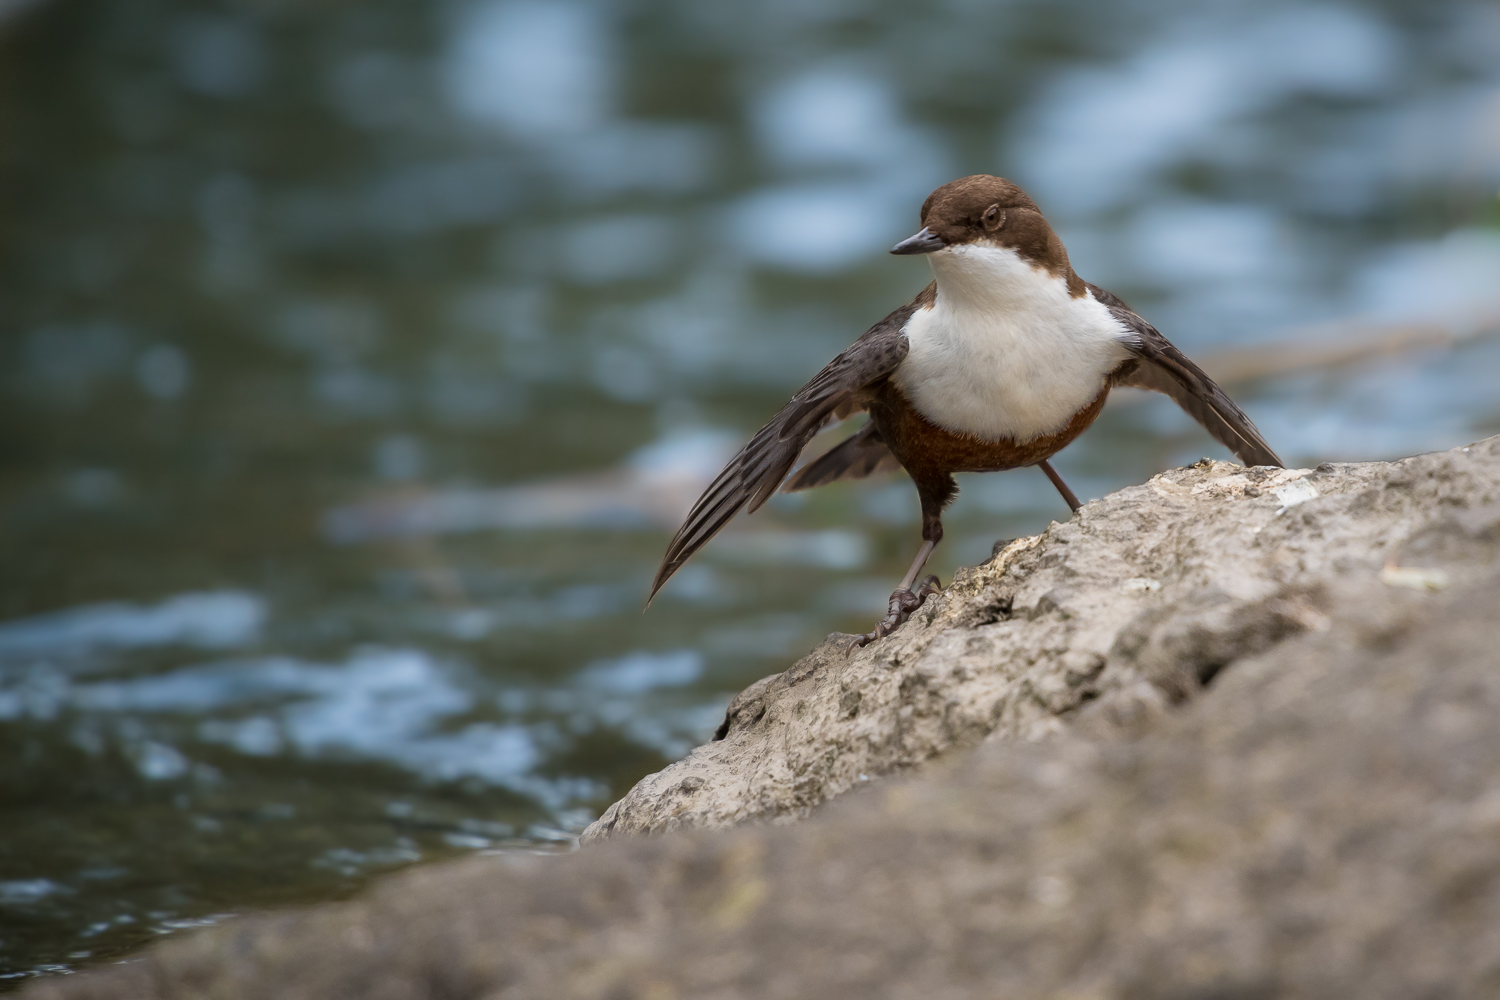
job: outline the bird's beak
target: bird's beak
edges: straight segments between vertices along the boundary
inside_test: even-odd
[[[923,227],[918,233],[896,244],[889,252],[895,255],[912,255],[925,254],[944,249],[946,245],[942,239],[930,231],[927,227]]]

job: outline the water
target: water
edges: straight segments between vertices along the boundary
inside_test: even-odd
[[[635,780],[708,737],[730,694],[834,631],[868,629],[915,544],[916,498],[899,479],[781,498],[684,568],[644,616],[639,609],[667,535],[706,476],[822,362],[926,281],[921,263],[881,253],[912,230],[927,190],[964,172],[1004,172],[1032,191],[1062,233],[1080,273],[1125,295],[1192,355],[1327,337],[1332,320],[1429,321],[1493,333],[1500,264],[1500,20],[1490,3],[1088,3],[627,2],[299,5],[270,0],[0,3],[0,940],[0,974],[16,977],[99,962],[176,929],[254,908],[341,897],[383,870],[477,850],[555,850]],[[1459,345],[1238,384],[1234,392],[1289,462],[1374,458],[1451,446],[1500,429],[1500,341],[1480,335]],[[1219,449],[1167,403],[1124,400],[1056,463],[1080,495],[1095,496]],[[1040,474],[1024,471],[967,480],[935,567],[941,574],[1067,512]]]

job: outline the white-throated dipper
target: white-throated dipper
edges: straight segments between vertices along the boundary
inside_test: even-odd
[[[1115,295],[1078,277],[1063,246],[1033,201],[1019,187],[1000,177],[973,174],[940,187],[922,204],[920,231],[890,249],[894,255],[927,255],[935,279],[912,300],[877,323],[815,376],[736,455],[698,499],[670,543],[651,590],[651,598],[681,566],[747,504],[753,513],[777,491],[804,447],[830,420],[867,410],[870,420],[856,433],[804,467],[783,486],[789,492],[900,467],[909,472],[921,500],[923,541],[907,573],[891,597],[885,619],[850,644],[851,649],[890,634],[939,586],[935,576],[912,589],[942,534],[941,513],[958,492],[952,474],[1040,466],[1075,513],[1082,504],[1046,461],[1095,421],[1112,386],[1130,386],[1166,393],[1246,465],[1283,466],[1249,418],[1202,370]]]

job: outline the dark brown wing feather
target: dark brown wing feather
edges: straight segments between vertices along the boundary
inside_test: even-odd
[[[748,503],[750,512],[757,510],[776,490],[808,442],[837,411],[859,409],[867,389],[893,372],[907,354],[908,344],[902,328],[922,299],[918,299],[889,315],[826,366],[777,413],[726,466],[696,502],[670,543],[652,587],[648,604],[666,581]]]
[[[870,422],[857,432],[813,461],[807,464],[785,483],[781,490],[789,493],[824,485],[840,480],[864,478],[878,471],[894,471],[901,468],[900,463],[890,451],[874,423]]]
[[[1284,466],[1282,461],[1263,438],[1253,422],[1207,374],[1115,295],[1090,283],[1087,288],[1135,335],[1126,345],[1136,356],[1114,374],[1113,384],[1152,390],[1170,396],[1214,437],[1248,466]]]

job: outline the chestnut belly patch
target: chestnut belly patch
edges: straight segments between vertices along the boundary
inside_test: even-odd
[[[1107,382],[1096,397],[1073,417],[1069,424],[1059,431],[1024,441],[1008,439],[990,440],[946,430],[929,421],[913,407],[899,388],[890,383],[870,407],[872,417],[879,422],[882,435],[891,451],[914,478],[921,479],[930,474],[1000,471],[1036,464],[1059,451],[1090,426],[1102,409],[1110,388]]]

